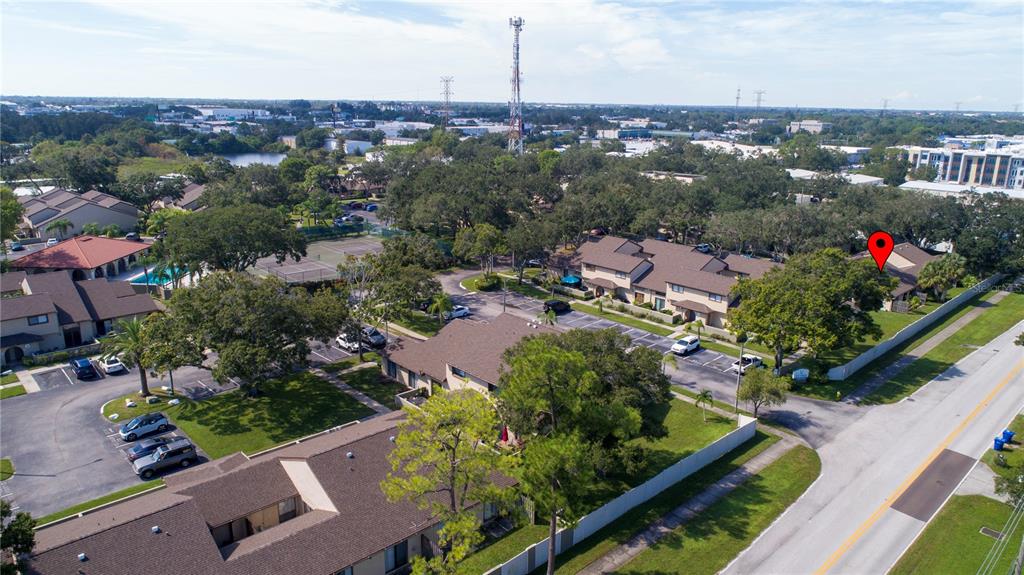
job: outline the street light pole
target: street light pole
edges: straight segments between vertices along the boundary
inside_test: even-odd
[[[738,411],[739,391],[741,383],[741,379],[744,367],[743,362],[744,349],[745,339],[740,341],[740,350],[739,361],[737,370],[736,383],[735,411],[738,421]]]
[[[503,314],[506,310],[507,288],[507,280],[502,276],[502,284],[503,288],[502,295],[502,308]]]

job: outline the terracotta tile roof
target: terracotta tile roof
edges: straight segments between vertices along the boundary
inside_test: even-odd
[[[14,268],[39,269],[93,269],[150,248],[150,243],[84,235],[68,239],[23,257],[11,262],[10,266]]]

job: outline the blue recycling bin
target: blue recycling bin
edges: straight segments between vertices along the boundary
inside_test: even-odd
[[[1016,433],[1008,429],[1004,429],[1002,433],[1002,438],[1005,443],[1011,443],[1014,436]]]
[[[997,436],[994,440],[994,445],[993,449],[996,451],[1002,451],[1005,443],[1003,439]]]

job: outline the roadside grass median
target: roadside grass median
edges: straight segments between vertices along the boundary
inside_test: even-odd
[[[1003,451],[997,452],[989,448],[982,457],[981,461],[988,465],[994,472],[1010,480],[1016,479],[1020,469],[1024,466],[1024,445],[1020,442],[1024,441],[1024,415],[1017,415],[1007,428],[1014,432],[1015,436],[1011,443],[1005,446]],[[1002,455],[1005,465],[999,463],[999,455]]]
[[[60,511],[44,516],[36,518],[37,525],[42,525],[80,513],[134,494],[164,485],[164,481],[160,478],[155,480],[142,482],[127,488],[110,493],[101,497],[77,504]]]
[[[671,328],[662,326],[627,315],[600,309],[594,306],[576,301],[572,301],[571,305],[573,309],[587,314],[639,329],[665,337],[669,336],[675,331]]]
[[[373,414],[372,410],[357,401],[328,382],[307,372],[298,372],[276,380],[267,381],[260,385],[260,395],[253,397],[238,389],[222,393],[207,399],[195,401],[179,396],[181,403],[174,406],[167,405],[168,395],[160,393],[161,402],[148,405],[136,392],[127,396],[137,402],[137,408],[124,409],[124,397],[115,399],[104,406],[103,413],[108,419],[111,413],[119,413],[118,424],[143,413],[162,411],[210,457],[214,459],[240,451],[252,453]],[[368,371],[378,372],[374,367]]]
[[[0,377],[0,385],[6,385],[19,382],[19,376],[15,373],[9,373]]]
[[[6,388],[0,389],[0,400],[12,397],[14,397],[26,394],[27,392],[23,385],[14,385]]]
[[[923,573],[976,573],[997,540],[980,532],[982,526],[997,531],[1001,531],[1014,509],[1008,505],[981,495],[953,495],[936,515],[889,573],[891,575],[907,575]],[[991,573],[1009,573],[1021,545],[1021,535],[1019,527],[1015,532],[1004,534],[1009,540]]]
[[[693,575],[714,574],[724,568],[782,513],[801,496],[820,474],[820,460],[814,451],[804,446],[796,446],[760,472],[749,478],[732,492],[710,506],[697,516],[654,544],[616,572],[622,574],[645,574],[668,573]]]
[[[0,461],[0,481],[6,480],[13,476],[15,472],[15,468],[11,459],[9,458],[2,458]]]
[[[987,344],[993,339],[1011,328],[1024,318],[1024,294],[1010,293],[1000,301],[987,307],[984,311],[933,349],[907,366],[866,398],[864,403],[871,404],[893,403],[902,399],[939,376],[970,353]]]

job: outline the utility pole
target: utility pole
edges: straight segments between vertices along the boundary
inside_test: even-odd
[[[739,413],[738,411],[739,393],[744,367],[743,357],[744,355],[744,348],[746,337],[739,340],[740,346],[740,352],[736,380],[736,393],[734,409],[738,420]]]
[[[757,90],[754,92],[756,99],[755,97],[756,107],[757,111],[759,112],[762,102],[763,97],[766,92],[765,90]]]
[[[509,18],[509,24],[513,31],[513,55],[511,85],[512,91],[509,103],[509,118],[508,151],[517,154],[523,154],[523,138],[524,124],[522,114],[520,57],[520,34],[525,21],[520,17]]]
[[[741,90],[738,85],[736,92],[735,100],[734,117],[734,121],[738,123],[738,109],[740,104],[741,94]]]
[[[452,90],[451,85],[454,79],[452,76],[442,76],[441,80],[442,112],[442,130],[445,130],[448,126],[451,111],[450,106],[451,102]]]

